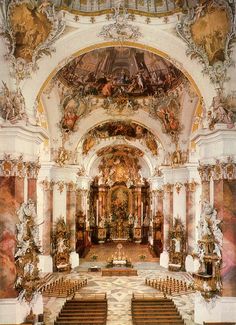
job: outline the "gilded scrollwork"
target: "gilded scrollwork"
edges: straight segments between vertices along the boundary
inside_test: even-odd
[[[60,193],[61,195],[64,190],[65,186],[65,182],[63,181],[57,181],[55,184],[57,185],[57,189]]]
[[[55,271],[66,271],[70,270],[71,267],[70,262],[70,251],[71,253],[70,241],[71,233],[63,218],[64,217],[60,217],[55,224],[55,225],[52,237],[53,247],[52,256],[53,254],[54,267]]]
[[[8,48],[8,52],[5,56],[7,60],[10,60],[12,71],[12,76],[19,81],[25,78],[29,78],[32,72],[38,68],[37,61],[44,55],[50,55],[54,50],[52,46],[54,43],[64,30],[64,24],[61,19],[59,19],[54,9],[54,6],[52,2],[47,0],[42,1],[40,5],[35,1],[23,0],[14,0],[10,1],[4,1],[2,7],[2,19],[3,23],[0,30],[0,35],[5,38]]]
[[[199,262],[199,267],[198,271],[194,274],[195,284],[195,288],[200,291],[203,297],[208,300],[221,293],[222,289],[221,269],[222,259],[223,234],[220,227],[221,221],[217,217],[217,211],[207,202],[203,202],[202,212],[200,218],[198,225],[198,235],[199,239],[195,249],[194,256],[198,258]]]
[[[186,245],[186,230],[182,221],[179,217],[175,217],[173,224],[170,226],[169,235],[169,270],[176,271],[185,270]]]
[[[227,161],[223,160],[216,159],[216,160],[215,164],[209,165],[210,164],[203,165],[205,164],[201,164],[198,168],[199,173],[202,181],[210,181],[210,179],[217,180],[215,181],[222,180],[232,180],[236,179],[236,165],[232,157],[227,157]]]
[[[18,158],[14,158],[9,154],[4,153],[3,159],[0,159],[0,175],[7,177],[14,176],[21,178],[25,177],[30,178],[36,179],[38,176],[39,171],[41,166],[38,158],[35,162],[28,161],[24,161],[23,155],[21,154]]]
[[[183,186],[184,185],[180,182],[176,182],[174,185],[177,193],[179,195],[180,192]]]
[[[67,150],[62,146],[58,148],[59,149],[54,152],[55,157],[54,160],[58,166],[62,167],[70,160],[72,153],[71,155],[71,151]]]
[[[39,239],[39,231],[38,226],[36,222],[37,217],[35,208],[35,204],[31,199],[27,203],[23,203],[17,213],[19,218],[19,222],[16,226],[16,240],[17,240],[15,256],[16,272],[17,276],[15,282],[15,287],[19,293],[19,298],[25,300],[30,303],[34,297],[38,293],[39,277],[39,271],[38,267],[39,259],[38,255],[41,254],[41,249]]]
[[[167,183],[163,185],[164,194],[165,193],[173,193],[174,184]]]
[[[188,181],[184,183],[184,185],[186,189],[187,192],[194,192],[196,191],[196,187],[199,185],[193,178],[190,183],[189,181]]]
[[[76,183],[72,181],[66,183],[66,188],[68,192],[76,192]]]
[[[55,184],[55,181],[51,180],[48,180],[48,178],[46,178],[42,181],[40,182],[42,183],[40,183],[45,191],[53,191],[53,188]]]
[[[180,23],[178,23],[176,27],[178,35],[187,43],[188,48],[186,54],[193,58],[197,58],[203,65],[203,73],[208,74],[213,83],[221,87],[227,78],[227,70],[233,63],[230,55],[233,42],[235,39],[235,2],[231,0],[212,0],[208,1],[200,2],[198,6],[189,10],[187,15],[185,15]]]

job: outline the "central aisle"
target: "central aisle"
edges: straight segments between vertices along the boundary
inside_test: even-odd
[[[108,312],[107,325],[132,325],[131,306],[131,301],[132,293],[156,293],[157,291],[150,287],[145,285],[145,278],[150,278],[165,277],[168,275],[174,276],[176,278],[184,280],[189,280],[188,275],[182,272],[176,273],[167,271],[155,263],[135,263],[134,267],[138,270],[138,276],[124,277],[116,277],[101,276],[101,272],[87,272],[87,268],[96,264],[89,262],[81,261],[81,265],[78,269],[79,274],[76,272],[66,275],[66,278],[75,279],[88,279],[88,285],[79,290],[80,294],[87,293],[106,293],[108,302]],[[193,294],[189,294],[175,297],[173,299],[181,314],[185,321],[185,325],[190,325],[194,324],[193,319]],[[46,313],[46,325],[52,325],[65,300],[61,298],[44,298],[44,301]],[[105,266],[101,263],[96,263],[99,266]],[[57,276],[62,276],[62,273]]]

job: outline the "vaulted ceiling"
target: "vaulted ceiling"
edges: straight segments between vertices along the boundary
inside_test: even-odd
[[[100,48],[76,56],[62,67],[48,84],[41,96],[41,103],[46,112],[50,130],[52,151],[57,153],[57,149],[61,144],[72,151],[71,160],[85,167],[87,174],[94,175],[98,173],[100,164],[107,152],[104,148],[109,148],[111,154],[115,153],[111,150],[117,145],[124,148],[138,148],[133,153],[137,159],[138,164],[142,166],[141,173],[143,177],[151,177],[158,166],[164,164],[167,155],[180,148],[187,150],[190,146],[189,137],[191,133],[194,114],[200,99],[188,78],[168,60],[155,53],[138,48],[123,46]],[[136,153],[142,151],[142,156]],[[127,156],[127,151],[122,153]]]

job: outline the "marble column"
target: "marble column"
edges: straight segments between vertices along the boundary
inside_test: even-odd
[[[201,199],[203,205],[204,200],[210,202],[210,183],[212,170],[211,172],[211,166],[209,165],[200,165],[198,168],[199,174],[200,174],[202,190],[202,194]]]
[[[51,253],[51,238],[53,226],[53,188],[55,184],[53,180],[48,181],[47,177],[45,180],[41,181],[42,189],[43,189],[42,198],[42,212],[41,212],[43,216],[42,235],[42,248],[43,254],[39,256],[40,260],[40,269],[44,272],[52,272],[53,268],[52,258]]]
[[[47,256],[51,255],[51,233],[53,225],[53,190],[54,182],[52,181],[45,180],[42,182],[43,190],[43,213],[44,217],[43,230],[42,238],[43,238],[42,242],[43,254]]]
[[[76,191],[76,215],[79,214],[80,211],[84,211],[82,209],[82,192],[81,188],[77,188]]]
[[[196,213],[195,202],[195,196],[197,183],[193,180],[191,182],[187,182],[183,185],[185,185],[186,193],[186,231],[187,245],[186,250],[187,248],[187,254],[191,255],[194,249],[195,244],[196,240],[195,236],[196,232],[196,226],[195,217]]]
[[[222,265],[221,274],[223,286],[223,290],[222,297],[236,297],[236,226],[236,204],[235,206],[236,198],[236,164],[232,162],[226,164],[217,162],[219,163],[212,168],[213,173],[214,187],[214,207],[218,214],[218,218],[222,220],[223,243],[222,254]]]
[[[163,204],[164,220],[164,250],[167,250],[169,245],[169,230],[170,226],[173,222],[173,184],[168,183],[163,186],[164,190],[164,200]]]
[[[163,190],[157,190],[157,211],[155,212],[160,211],[161,213],[162,215],[163,213],[163,202],[164,194]]]
[[[25,181],[25,175],[33,173],[34,163],[28,162],[24,162],[22,154],[18,159],[11,159],[10,155],[5,155],[2,161],[0,159],[0,214],[1,216],[0,239],[0,298],[15,298],[18,294],[14,288],[14,284],[16,275],[15,260],[14,256],[15,252],[16,239],[15,235],[16,225],[19,221],[17,214],[17,211],[22,203],[25,201],[25,191],[24,186],[28,184]],[[37,172],[34,176],[37,177]]]
[[[136,187],[136,196],[137,194],[136,198],[137,200],[136,207],[136,213],[138,217],[139,223],[140,226],[141,224],[141,217],[142,213],[141,208],[142,210],[142,203],[141,205],[142,199],[141,195],[142,195],[141,191],[141,187],[137,186],[139,187]]]
[[[71,233],[70,242],[70,246],[72,251],[75,251],[76,247],[76,226],[75,222],[76,218],[76,184],[72,182],[70,182],[66,184],[66,191],[67,189],[66,196],[66,223],[69,227]]]

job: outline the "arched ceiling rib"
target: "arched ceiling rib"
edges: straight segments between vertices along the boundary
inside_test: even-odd
[[[127,140],[138,149],[138,141],[145,148],[143,162],[149,169],[149,176],[158,164],[164,163],[164,154],[173,151],[184,145],[187,150],[192,119],[198,100],[198,95],[183,73],[167,60],[155,54],[142,49],[124,46],[120,47],[108,47],[94,50],[80,55],[72,60],[57,72],[53,79],[53,83],[45,90],[41,97],[41,101],[46,109],[49,121],[49,127],[53,141],[53,146],[58,147],[62,145],[68,150],[77,151],[77,164],[81,154],[88,167],[94,165],[98,148],[97,144],[105,138],[123,137],[118,144],[128,144],[123,140]],[[161,162],[158,152],[161,147]],[[104,141],[99,149],[107,145]],[[111,146],[114,141],[109,139]],[[94,149],[90,155],[89,150]]]

